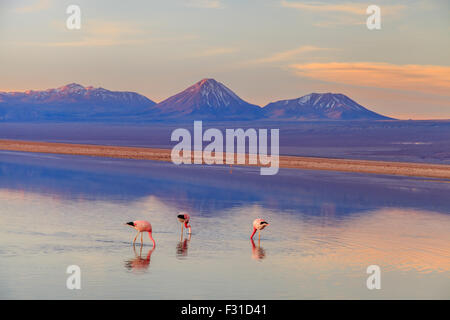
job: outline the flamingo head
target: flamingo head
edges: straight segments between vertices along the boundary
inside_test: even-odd
[[[263,220],[260,224],[261,228],[261,230],[270,225],[268,222],[264,221]]]
[[[184,214],[180,214],[178,215],[177,216],[177,217],[179,221],[179,222],[184,223],[185,221],[185,215]]]
[[[129,225],[134,228],[135,226],[134,222],[128,222],[126,223],[125,224],[125,225]]]

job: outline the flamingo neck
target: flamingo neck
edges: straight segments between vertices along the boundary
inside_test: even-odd
[[[185,228],[188,228],[189,230],[189,235],[191,232],[191,225],[186,221],[184,224]]]
[[[257,230],[256,228],[253,228],[253,233],[251,235],[250,239],[253,239],[253,237]]]

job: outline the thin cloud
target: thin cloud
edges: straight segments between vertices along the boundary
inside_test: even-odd
[[[342,12],[354,14],[365,14],[367,6],[360,4],[351,3],[341,4],[332,4],[320,2],[294,2],[282,0],[281,3],[282,7],[299,9],[304,10],[320,12]]]
[[[320,20],[315,22],[313,26],[321,27],[325,27],[365,25],[367,13],[366,12],[368,4],[356,3],[345,3],[335,4],[324,2],[294,2],[283,0],[281,2],[281,7],[290,8],[301,11],[314,13],[319,16]],[[383,17],[396,15],[404,9],[405,5],[380,5],[381,11]]]
[[[199,55],[205,57],[214,56],[231,54],[236,52],[239,51],[238,48],[228,47],[217,47],[215,48],[210,48],[200,53]]]
[[[15,12],[20,13],[28,13],[35,12],[39,11],[44,10],[50,7],[50,0],[35,0],[37,1],[33,1],[31,4],[14,9]]]
[[[23,44],[28,45],[55,47],[88,47],[109,46],[139,44],[148,41],[145,37],[145,33],[142,28],[130,23],[126,22],[93,21],[92,21],[84,26],[82,26],[80,32],[75,39],[68,41],[37,42],[25,43]]]
[[[51,42],[43,44],[44,46],[55,47],[93,47],[110,46],[123,45],[128,44],[128,45],[144,43],[142,40],[123,40],[105,39],[87,38],[79,41],[57,42]]]
[[[295,64],[290,67],[300,76],[329,82],[359,86],[383,88],[405,90],[444,95],[450,95],[450,66],[428,65],[398,65],[386,63],[368,62],[348,63],[330,62],[328,63],[317,63]]]
[[[262,63],[283,62],[288,61],[297,57],[300,55],[307,53],[313,52],[331,50],[328,48],[323,48],[314,46],[310,46],[308,45],[306,46],[302,46],[294,49],[276,53],[270,56],[263,58],[254,60],[253,62],[256,63]]]
[[[368,4],[350,3],[331,4],[324,2],[294,2],[282,0],[281,5],[282,7],[299,9],[302,10],[320,12],[338,12],[357,15],[365,15]],[[393,14],[406,7],[403,5],[380,5],[383,14]]]
[[[198,8],[214,9],[223,8],[223,5],[220,0],[188,0],[186,1],[185,2],[185,6],[189,7]]]
[[[347,16],[343,16],[339,17],[337,16],[332,19],[328,19],[320,21],[313,23],[314,26],[321,27],[325,27],[346,26],[355,26],[366,25],[366,20],[358,17],[352,16],[351,17]]]

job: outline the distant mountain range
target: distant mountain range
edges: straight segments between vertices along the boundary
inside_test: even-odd
[[[123,92],[111,91],[101,88],[86,87],[73,83],[59,88],[42,91],[10,92],[0,92],[0,121],[119,121],[196,120],[349,120],[386,120],[391,118],[378,114],[363,107],[343,94],[323,93],[313,93],[296,99],[273,102],[262,108],[243,100],[223,84],[213,79],[203,79],[185,90],[159,103],[156,103],[142,95],[132,92]]]
[[[50,89],[43,91],[9,92],[11,93],[0,92],[0,121],[43,121],[47,120],[66,121],[107,120],[118,120],[126,118],[132,118],[139,119],[140,116],[146,116],[155,103],[144,96],[133,92],[122,92],[110,91],[102,88],[84,87],[78,84],[73,83],[54,89]]]

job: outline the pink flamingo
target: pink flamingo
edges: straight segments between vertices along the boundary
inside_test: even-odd
[[[126,223],[126,225],[129,225],[138,231],[138,232],[135,238],[134,237],[133,245],[135,244],[136,238],[137,238],[140,233],[141,235],[141,246],[143,243],[143,232],[148,232],[150,240],[153,242],[153,247],[157,247],[156,246],[155,242],[152,236],[152,228],[151,224],[147,221],[143,220],[139,221],[135,221]]]
[[[259,236],[259,241],[260,239],[260,231],[264,229],[266,227],[270,224],[263,219],[255,219],[253,222],[253,232],[251,235],[250,239],[253,239],[253,237],[257,230],[258,230]]]
[[[190,220],[190,216],[189,214],[184,212],[181,212],[177,215],[178,221],[182,223],[181,227],[181,231],[183,234],[183,223],[185,227],[189,229],[189,232],[187,233],[191,234],[191,225],[189,224]]]

